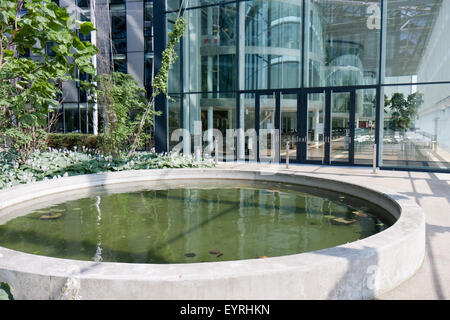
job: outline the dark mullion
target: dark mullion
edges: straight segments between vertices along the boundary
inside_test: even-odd
[[[279,161],[281,161],[281,147],[282,149],[281,142],[281,92],[277,92],[276,95],[276,99],[275,118],[275,131],[276,133],[278,129],[278,135],[277,135],[271,138],[276,138],[280,139],[275,141],[277,142],[276,146],[279,157]]]
[[[255,126],[256,136],[257,138],[255,142],[256,146],[257,153],[256,154],[257,162],[260,162],[260,157],[259,142],[260,118],[260,96],[261,95],[257,94],[255,96]]]
[[[349,113],[350,111],[349,122],[350,131],[349,136],[351,140],[351,141],[349,145],[349,164],[353,165],[354,163],[355,137],[355,131],[356,127],[355,123],[356,119],[355,112],[356,114],[356,90],[352,90],[350,93],[350,108]]]
[[[326,90],[325,93],[325,112],[324,135],[327,139],[327,140],[324,145],[325,149],[325,155],[323,160],[323,164],[330,164],[331,160],[330,159],[330,149],[332,136],[331,129],[331,98],[332,90]]]

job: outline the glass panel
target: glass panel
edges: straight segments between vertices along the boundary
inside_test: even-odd
[[[432,1],[387,1],[386,50],[386,66],[384,83],[394,84],[399,83],[429,82],[436,81],[450,81],[450,38],[447,31],[450,30],[450,1],[445,0],[434,0]]]
[[[280,108],[281,110],[281,147],[280,145],[282,159],[286,159],[286,143],[289,142],[289,156],[290,160],[295,160],[297,156],[297,144],[298,140],[297,135],[297,94],[281,94]]]
[[[324,159],[325,145],[324,141],[325,119],[325,92],[321,93],[313,93],[307,94],[307,146],[306,159],[313,161],[323,161]]]
[[[110,4],[111,28],[112,50],[113,59],[113,63],[114,71],[118,72],[127,73],[126,58],[127,47],[126,32],[126,9],[125,4]]]
[[[166,9],[167,11],[178,10],[181,4],[181,0],[166,0]]]
[[[118,39],[126,39],[126,11],[125,4],[121,4],[113,5],[114,4],[110,5],[111,25],[111,36],[113,40]]]
[[[292,88],[301,87],[301,46],[302,24],[302,1],[278,1],[256,0],[245,2],[245,21],[240,20],[245,24],[245,89]]]
[[[180,42],[183,41],[187,41],[185,36],[176,44],[174,49],[178,58],[175,61],[169,70],[168,83],[168,89],[169,93],[179,93],[183,92],[181,80],[181,65]],[[173,32],[173,26],[177,17],[177,13],[170,13],[166,14],[167,24],[167,32]],[[185,65],[189,61],[184,61]]]
[[[87,103],[80,103],[80,127],[81,133],[89,133],[88,130],[89,130],[88,125],[89,120],[88,113]]]
[[[168,100],[168,124],[169,150],[172,150],[173,147],[178,144],[178,141],[172,141],[172,139],[171,139],[173,131],[177,129],[182,128],[181,109],[181,97],[178,95],[171,95],[171,99]]]
[[[60,104],[56,107],[50,107],[50,111],[48,115],[48,125],[50,128],[50,132],[61,133],[65,132],[64,131],[63,114],[62,104]]]
[[[113,67],[115,72],[118,72],[127,73],[127,58],[126,54],[115,54],[117,55],[113,55]]]
[[[344,92],[340,93],[336,92],[332,92],[331,99],[331,131],[330,160],[333,162],[349,162],[350,126],[349,120],[350,116],[350,92]]]
[[[153,1],[146,1],[144,4],[144,50],[145,52],[149,52],[153,51]]]
[[[183,73],[184,79],[183,88],[184,92],[218,91],[223,92],[218,96],[228,98],[234,96],[228,92],[235,90],[237,81],[236,68],[236,50],[235,46],[236,26],[236,4],[221,5],[189,10],[186,13],[186,19],[188,27],[183,42]],[[170,20],[174,20],[176,13],[167,16],[173,16]]]
[[[65,103],[63,104],[64,108],[64,113],[65,129],[65,133],[73,133],[80,132],[79,127],[79,112],[78,103]]]
[[[252,93],[245,94],[240,94],[240,108],[241,112],[240,117],[240,126],[243,130],[240,131],[238,138],[238,159],[241,160],[257,161],[257,135],[255,129],[255,95]]]
[[[153,68],[153,53],[149,53],[145,55],[145,67],[144,74],[145,88],[147,92],[148,97],[151,93],[152,82],[154,69]]]
[[[45,50],[47,55],[51,57],[56,57],[56,52],[54,52],[52,48],[57,44],[54,42],[47,42],[45,48],[46,46]]]
[[[88,8],[90,3],[90,1],[88,0],[76,0],[76,5],[81,8]],[[59,1],[55,1],[53,2],[58,2],[58,6],[59,5]]]
[[[275,126],[276,98],[274,93],[273,95],[261,95],[260,98],[259,128],[259,155],[260,161],[274,161],[276,156],[277,148],[279,141],[276,141]]]
[[[200,99],[203,140],[203,150],[209,154],[215,155],[213,140],[217,138],[219,150],[219,159],[225,159],[225,152],[230,152],[228,160],[235,159],[234,155],[235,153],[235,139],[227,140],[227,129],[235,129],[236,117],[236,98],[234,97],[217,99],[202,96]],[[212,131],[207,131],[210,129],[216,129]]]
[[[179,96],[174,95],[177,98],[175,102],[169,102],[169,133],[171,134],[176,129],[184,127],[190,133],[190,139],[183,140],[183,149],[189,150],[186,152],[195,153],[195,146],[200,146],[203,152],[211,156],[215,155],[213,140],[217,139],[219,146],[219,159],[224,159],[226,150],[231,150],[229,155],[234,161],[235,143],[235,138],[231,136],[229,142],[227,139],[227,130],[235,128],[236,118],[236,97],[216,99],[200,94],[185,94],[183,100],[183,119],[181,119]],[[171,142],[171,148],[178,144],[178,140]],[[234,132],[228,132],[228,134],[234,135]]]
[[[380,23],[380,1],[376,0],[348,1],[320,0],[308,0],[305,18],[308,39],[304,42],[306,55],[305,78],[306,85],[310,87],[337,86],[362,85],[376,84],[378,74]]]
[[[90,21],[90,16],[89,1],[85,0],[83,1],[78,1],[78,4],[79,8],[77,8],[78,19],[81,21]],[[91,40],[90,33],[87,35],[82,34],[84,33],[78,32],[78,36],[81,41],[86,41],[90,42]]]
[[[376,115],[376,89],[364,89],[360,90],[356,90],[355,123],[354,155],[355,164],[364,164],[371,165],[373,162],[373,148],[375,141]]]
[[[450,85],[445,83],[440,85],[402,86],[396,87],[384,87],[385,103],[382,155],[382,165],[413,168],[427,168],[450,169],[450,116]]]

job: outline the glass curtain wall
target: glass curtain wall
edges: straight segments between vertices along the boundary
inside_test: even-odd
[[[450,124],[450,84],[429,84],[427,85],[409,85],[390,87],[383,87],[383,92],[385,96],[385,103],[382,152],[382,165],[390,167],[415,168],[433,168],[450,170],[450,132],[448,128]]]
[[[363,85],[372,85],[377,83],[379,66],[380,23],[377,18],[381,8],[380,1],[376,0],[354,1],[312,0],[306,1],[305,16],[306,38],[304,43],[305,57],[305,86],[310,87],[342,86]]]
[[[215,128],[222,132],[227,128],[255,128],[255,93],[266,94],[271,90],[345,87],[355,91],[355,135],[353,139],[354,164],[368,165],[372,164],[373,146],[376,140],[380,141],[378,157],[381,166],[390,167],[447,169],[450,161],[444,128],[450,124],[445,112],[449,109],[450,86],[450,39],[445,31],[450,29],[450,0],[413,1],[366,0],[356,1],[314,0],[276,0],[224,1],[191,0],[186,14],[187,30],[177,50],[180,57],[170,71],[169,92],[180,95],[179,108],[180,126],[193,132],[195,122],[200,121],[202,128]],[[323,133],[321,129],[321,113],[311,109],[308,115],[308,147],[307,158],[323,158]],[[289,108],[296,106],[296,95],[282,94],[282,108],[281,127],[286,141],[288,135],[295,133],[296,119]],[[167,0],[167,19],[169,31],[177,15],[181,0]],[[323,103],[321,94],[310,94],[307,98],[309,108]],[[349,120],[349,113],[334,112],[334,126]],[[418,135],[430,140],[431,149],[424,150],[425,143],[418,143]],[[411,114],[407,115],[399,111],[402,104],[411,108]],[[241,154],[246,159],[249,154],[248,149]],[[249,147],[245,137],[243,146]],[[226,119],[226,123],[216,119]]]
[[[356,98],[355,107],[355,126],[354,149],[354,158],[355,164],[366,165],[372,165],[373,161],[374,152],[373,148],[376,141],[376,89],[358,89],[355,94]]]
[[[384,103],[380,112],[383,126],[381,131],[381,162],[383,166],[417,169],[450,169],[450,139],[448,127],[450,126],[450,40],[447,33],[450,28],[450,1],[442,0],[418,1],[386,1],[385,26],[386,37],[384,73],[381,80]]]
[[[126,16],[126,10],[125,1],[116,0],[110,2],[111,35],[112,43],[112,55],[113,65],[114,71],[125,73],[127,73],[127,45]]]
[[[244,33],[245,43],[245,90],[291,88],[300,87],[301,83],[302,15],[302,1],[280,1],[256,0],[245,2],[245,16],[241,20],[245,25]]]
[[[191,142],[185,142],[183,147],[194,153],[194,132],[211,129],[209,133],[202,137],[203,147],[213,143],[215,137],[221,135],[223,139],[223,145],[226,149],[226,139],[227,129],[235,128],[236,120],[236,32],[236,7],[235,2],[215,6],[213,1],[190,0],[188,5],[194,8],[186,11],[185,16],[187,24],[186,32],[176,49],[179,58],[171,69],[169,77],[169,92],[184,93],[180,103],[181,127],[189,131],[192,136]],[[172,28],[178,14],[178,10],[166,14],[168,29]],[[169,1],[168,8],[177,8],[177,1]],[[218,153],[223,157],[224,150]],[[205,7],[201,5],[210,5]]]
[[[287,150],[286,146],[289,145],[289,159],[296,159],[297,155],[297,143],[299,142],[297,132],[298,125],[297,124],[297,94],[280,94],[280,111],[281,115],[280,134],[280,155],[282,159],[286,159],[287,154]]]

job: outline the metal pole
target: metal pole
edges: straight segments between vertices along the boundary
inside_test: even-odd
[[[195,161],[196,163],[200,162],[201,158],[200,160],[201,156],[201,151],[199,146],[197,146],[195,150]]]
[[[215,164],[217,165],[219,161],[219,156],[218,143],[216,139],[215,139],[214,143],[215,157]]]
[[[289,147],[289,141],[287,141],[286,144],[286,169],[289,169],[289,155],[290,157],[289,150],[290,152]]]
[[[373,169],[372,174],[377,174],[377,144],[374,144],[373,147]]]

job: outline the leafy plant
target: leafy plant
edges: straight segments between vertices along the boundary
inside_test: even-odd
[[[103,74],[97,77],[96,82],[99,84],[95,94],[100,101],[107,101],[108,105],[106,109],[106,121],[108,124],[104,131],[102,142],[99,146],[104,153],[113,155],[115,157],[119,156],[121,152],[126,152],[132,143],[132,139],[137,131],[138,127],[142,122],[144,126],[152,126],[154,115],[160,115],[151,109],[145,113],[148,101],[146,97],[146,91],[139,86],[132,76],[118,72],[110,74]],[[150,139],[150,133],[144,133],[137,136],[136,146],[139,147],[148,139]],[[109,85],[105,86],[106,82]]]
[[[418,92],[411,94],[405,99],[404,93],[394,93],[390,99],[385,95],[385,111],[391,111],[391,128],[395,131],[404,131],[411,128],[413,123],[414,118],[417,113],[418,108],[422,105],[423,101],[423,94]]]
[[[99,149],[103,142],[102,135],[83,134],[77,133],[65,133],[67,134],[59,133],[51,133],[47,135],[47,147],[54,149],[62,149],[73,150],[75,149],[82,150],[83,148],[88,149]]]
[[[179,41],[183,34],[186,26],[185,18],[178,16],[173,27],[173,31],[168,33],[169,40],[165,49],[162,54],[161,67],[152,82],[153,84],[153,92],[150,100],[147,105],[139,123],[136,131],[132,139],[131,149],[128,155],[133,155],[140,142],[143,129],[150,114],[154,113],[154,102],[156,97],[161,93],[168,97],[167,89],[168,85],[167,83],[170,66],[174,63],[177,58],[175,50],[175,46]]]
[[[144,152],[128,157],[115,158],[110,155],[106,155],[94,150],[78,150],[74,147],[75,151],[65,150],[58,150],[52,149],[48,151],[37,151],[32,153],[25,163],[19,163],[10,153],[4,152],[0,152],[0,189],[14,186],[16,185],[50,179],[57,179],[61,177],[114,171],[172,168],[205,168],[214,167],[214,163],[212,159],[208,159],[196,162],[194,157],[174,154],[157,154],[153,152]]]
[[[71,80],[76,80],[76,70],[85,73],[92,74],[94,70],[90,57],[98,51],[91,43],[81,41],[77,35],[77,29],[86,36],[94,29],[90,22],[74,22],[65,8],[61,8],[51,1],[47,0],[0,0],[0,134],[6,135],[19,160],[23,163],[35,149],[43,148],[46,134],[44,130],[49,112],[58,106],[59,85],[62,81]]]

